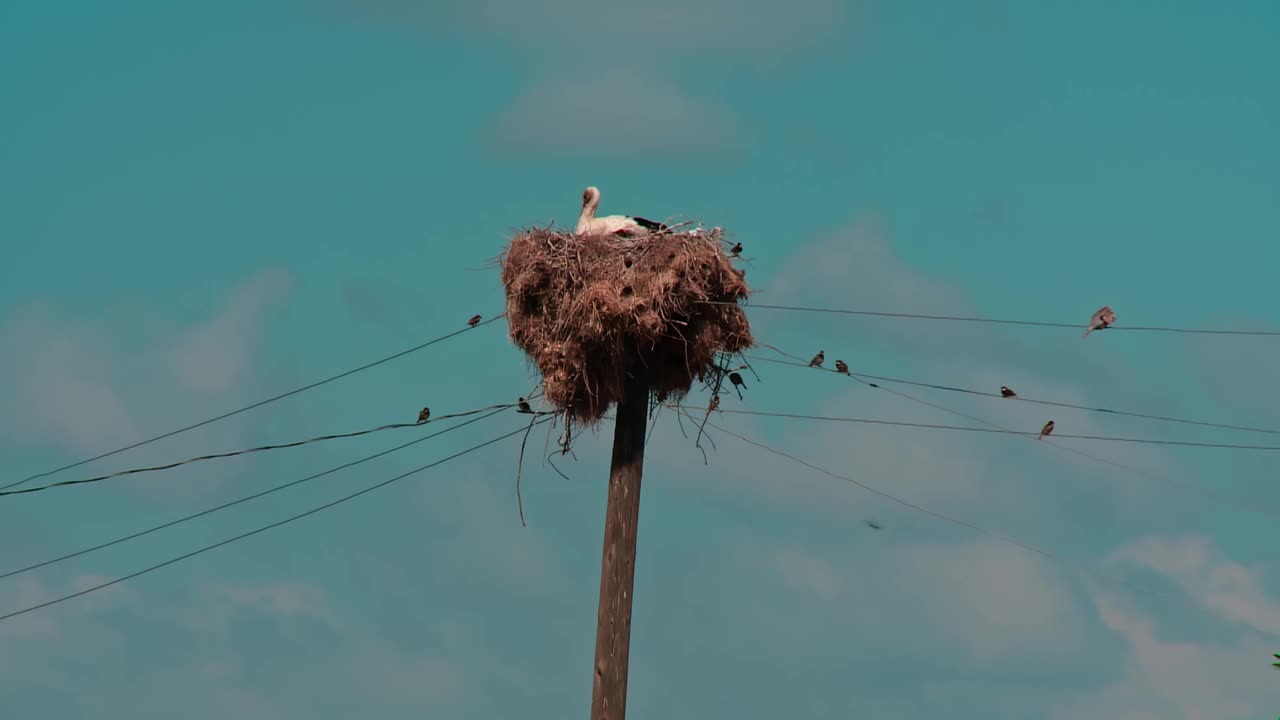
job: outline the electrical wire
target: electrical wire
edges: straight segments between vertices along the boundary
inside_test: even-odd
[[[522,423],[518,429],[456,453],[440,460],[414,469],[337,499],[275,522],[197,549],[131,573],[90,587],[85,589],[1,615],[0,622],[89,594],[156,571],[213,550],[288,524],[341,504],[410,476],[438,466],[449,461],[527,431],[528,424]],[[538,424],[551,420],[549,416],[534,422]]]
[[[509,406],[502,406],[489,413],[399,445],[317,473],[258,492],[133,533],[77,551],[0,574],[0,580],[45,567],[107,548],[175,526],[278,492],[396,452],[425,441],[492,417],[506,410]]]
[[[872,380],[999,399],[1005,402],[1013,401],[1066,408],[1167,422],[1224,429],[1271,434],[1280,434],[1280,430],[1240,425],[1194,420],[1183,418],[1089,406],[1030,398],[1019,395],[1006,398],[998,393],[954,386],[950,386],[852,371],[851,375]],[[790,361],[753,355],[747,355],[749,359],[776,364],[807,368],[807,363],[796,360]],[[830,368],[816,367],[812,369],[831,373],[844,374]],[[789,358],[797,356],[786,354]]]
[[[464,412],[445,415],[418,423],[402,423],[390,424],[358,431],[320,436],[298,441],[193,457],[186,460],[161,465],[130,469],[88,478],[56,482],[45,485],[17,490],[0,491],[0,497],[11,495],[32,493],[53,488],[99,482],[112,478],[134,474],[166,470],[192,463],[238,456],[258,452],[297,447],[306,444],[360,436],[388,430],[425,426],[433,422],[473,415],[492,409],[504,409],[516,407],[516,402],[489,406]]]
[[[1209,488],[1171,478],[1158,476],[1143,469],[1091,454],[1079,449],[1054,442],[1052,438],[1061,436],[1054,435],[1039,439],[1052,448],[1066,452],[1160,482],[1178,486],[1185,490],[1248,512],[1273,516],[1280,516],[1280,511],[1271,506],[1243,500],[1219,493]],[[850,373],[850,378],[866,386],[880,390],[918,404],[981,423],[990,427],[1005,431],[1009,429],[988,420],[945,406],[929,402],[909,394],[888,388],[865,380],[857,374]],[[827,371],[840,375],[844,374],[837,371]],[[1027,439],[1032,440],[1031,433],[1027,433]],[[826,368],[813,368],[821,371]]]
[[[7,485],[0,486],[0,490],[5,490],[104,458],[108,457],[211,424],[321,386],[419,351],[438,343],[483,326],[505,317],[505,313],[468,327],[439,337],[358,367],[251,404],[156,436],[47,471],[33,475]]]
[[[836,473],[791,454],[734,432],[709,421],[708,425],[717,430],[748,444],[767,451],[837,480],[845,481],[861,489],[886,499],[910,510],[970,530],[1045,558],[1057,564],[1070,568],[1087,575],[1096,575],[1096,571],[1092,571],[1082,564],[1059,556],[1049,551],[1009,535],[994,531],[969,521],[943,513],[904,499],[856,479]],[[1114,579],[1138,591],[1169,597],[1175,597],[1174,593],[1119,578]]]
[[[842,422],[972,432],[1003,434],[1038,437],[1036,432],[923,423],[863,418],[839,417],[770,412],[719,409],[718,412],[729,414],[738,414],[835,422]],[[1053,438],[1174,446],[1243,450],[1279,451],[1280,446],[1251,445],[1158,440],[1154,439],[1087,435],[1058,434],[1054,433]]]
[[[906,319],[919,319],[941,321],[964,322],[1079,329],[1087,326],[1082,323],[1067,323],[926,314],[796,306],[760,304],[750,303],[742,306],[736,302],[714,301],[701,301],[706,304],[731,305],[755,309],[761,309],[854,315]],[[1280,336],[1280,331],[1229,330],[1147,326],[1117,326],[1113,325],[1103,329],[1108,332],[1117,330],[1128,331],[1165,332],[1172,333],[1252,336]]]

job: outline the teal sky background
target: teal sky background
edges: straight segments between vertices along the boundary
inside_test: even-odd
[[[574,220],[584,185],[602,188],[602,212],[699,219],[742,240],[758,302],[1076,322],[1109,303],[1123,324],[1280,329],[1275,289],[1280,191],[1280,6],[1269,2],[1108,3],[654,0],[647,4],[496,0],[271,0],[201,3],[0,0],[0,452],[8,482],[195,421],[392,353],[503,310],[494,258],[519,226]],[[1047,550],[1056,561],[907,509],[718,433],[708,463],[663,412],[647,456],[628,702],[634,717],[1155,718],[1262,718],[1280,714],[1280,678],[1268,663],[1280,646],[1277,458],[1271,453],[1018,438],[726,415],[715,422],[902,498]],[[581,436],[565,480],[540,462],[546,434],[533,433],[523,482],[527,529],[515,512],[516,440],[506,441],[305,520],[84,598],[0,623],[0,705],[14,718],[559,718],[588,712],[609,438],[608,430]],[[987,390],[1007,384],[1029,397],[1279,429],[1275,338],[1103,333],[802,314],[749,310],[758,339],[806,358],[819,348],[864,372]],[[537,382],[500,321],[405,358],[244,415],[58,475],[58,479],[411,419],[425,403],[438,415],[516,399]],[[69,552],[410,440],[413,429],[0,500],[0,573]],[[166,532],[0,581],[0,614],[128,572],[303,510],[517,428],[513,413]],[[968,425],[975,422],[834,376],[757,362],[745,399],[723,407]],[[1035,430],[1052,416],[1060,432],[1276,445],[1275,434],[1230,432],[904,388],[909,395],[1012,428]]]

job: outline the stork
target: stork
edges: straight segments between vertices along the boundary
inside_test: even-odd
[[[623,215],[613,215],[601,217],[594,217],[600,203],[600,190],[594,186],[589,186],[583,192],[581,213],[575,231],[575,235],[592,234],[599,235],[616,234],[626,236],[642,235],[666,229],[666,225],[643,218]]]

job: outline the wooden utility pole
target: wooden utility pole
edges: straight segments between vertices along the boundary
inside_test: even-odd
[[[629,378],[623,400],[618,402],[606,513],[592,693],[591,720],[625,720],[638,519],[649,394],[648,378],[638,375]]]

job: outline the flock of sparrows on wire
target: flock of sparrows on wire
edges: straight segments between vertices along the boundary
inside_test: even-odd
[[[1087,337],[1092,331],[1105,329],[1112,326],[1116,320],[1116,315],[1110,306],[1103,306],[1092,315],[1089,323],[1082,337]],[[1038,440],[1051,435],[1055,428],[1054,420],[1049,420],[1042,427],[1038,436]],[[825,353],[821,349],[810,361],[809,366],[821,368],[825,360]],[[836,359],[835,368],[838,372],[849,375],[850,371],[847,364],[842,360]],[[1002,385],[1000,389],[1001,396],[1007,398],[1017,397],[1017,393],[1010,388]],[[734,381],[735,386],[739,381]]]

